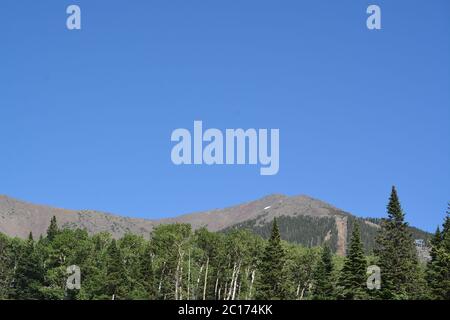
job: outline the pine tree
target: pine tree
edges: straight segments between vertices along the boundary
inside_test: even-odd
[[[427,275],[427,279],[431,292],[432,299],[439,299],[450,300],[450,203],[447,211],[447,215],[443,224],[443,229],[441,233],[438,228],[432,240],[431,256],[431,260],[428,264]]]
[[[314,277],[313,298],[320,300],[328,300],[334,298],[334,282],[333,275],[334,267],[332,259],[332,255],[331,250],[326,243],[322,251],[321,259],[319,262],[315,271]]]
[[[346,258],[344,264],[339,281],[339,286],[341,290],[339,297],[345,299],[362,299],[367,298],[366,285],[366,273],[367,263],[364,254],[363,246],[361,242],[359,224],[355,223],[352,233],[349,250]]]
[[[284,299],[287,297],[287,279],[284,271],[284,267],[286,259],[285,251],[282,245],[278,225],[276,219],[274,219],[270,238],[264,252],[260,267],[260,282],[255,298],[264,300],[273,299],[271,300]]]
[[[15,270],[15,259],[17,255],[13,247],[11,239],[1,233],[0,234],[0,300],[4,300],[8,298],[11,294],[11,283],[12,283]]]
[[[106,285],[106,294],[114,300],[123,299],[125,294],[125,272],[122,259],[121,253],[118,247],[115,239],[113,239],[110,244],[107,251],[107,268],[106,273],[107,277],[105,287]]]
[[[447,215],[443,224],[443,232],[444,234],[448,234],[450,231],[450,203],[449,201],[447,211],[446,213]]]
[[[374,252],[378,259],[378,265],[381,270],[381,283],[380,298],[385,299],[414,299],[421,298],[422,290],[422,280],[419,270],[417,254],[414,242],[411,234],[408,229],[408,225],[404,220],[404,215],[397,193],[396,188],[392,186],[392,190],[387,208],[388,218],[383,221],[379,232],[376,239],[376,247]]]
[[[52,241],[59,232],[59,231],[56,218],[54,215],[51,219],[50,224],[47,230],[47,239],[51,241]]]
[[[442,235],[443,235],[440,230],[439,226],[438,226],[430,242],[431,246],[430,255],[433,261],[436,257],[436,252],[442,243]]]
[[[22,300],[29,300],[40,299],[41,297],[40,289],[44,280],[44,272],[41,260],[35,249],[35,245],[31,231],[28,238],[28,239],[18,260],[17,269],[14,278],[14,288],[13,297]]]

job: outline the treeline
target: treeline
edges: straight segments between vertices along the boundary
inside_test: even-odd
[[[281,240],[278,224],[276,220],[272,224],[268,241],[246,229],[231,230],[226,233],[212,233],[203,228],[193,231],[190,225],[182,224],[161,225],[153,229],[150,240],[129,233],[117,241],[110,234],[102,233],[91,236],[84,230],[59,229],[55,217],[50,223],[46,236],[35,240],[32,235],[26,240],[0,235],[0,299],[215,299],[226,300],[249,299],[450,299],[450,211],[432,240],[431,261],[426,265],[419,262],[411,233],[405,219],[394,187],[387,206],[388,217],[381,222],[373,255],[365,255],[358,222],[354,224],[346,258],[334,255],[328,244],[310,248]],[[77,265],[81,271],[81,285],[79,289],[68,289],[66,285],[67,277],[67,266]],[[368,287],[368,265],[377,265],[380,269],[381,284],[378,290],[375,282]]]

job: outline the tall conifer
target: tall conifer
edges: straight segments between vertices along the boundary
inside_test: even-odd
[[[388,218],[383,220],[381,227],[376,239],[376,243],[375,254],[378,259],[378,265],[381,270],[381,283],[380,298],[385,299],[411,299],[420,298],[422,293],[422,280],[420,275],[416,248],[411,234],[408,229],[408,225],[404,220],[404,215],[397,193],[396,188],[392,187],[390,198],[387,207]]]
[[[366,272],[367,264],[360,236],[360,230],[358,222],[356,222],[353,229],[348,252],[344,264],[339,281],[339,286],[341,290],[339,297],[345,299],[362,299],[367,298],[366,291]]]
[[[320,300],[329,300],[334,298],[334,282],[333,275],[334,267],[332,259],[332,255],[331,250],[326,243],[322,251],[321,259],[318,264],[315,272],[314,277],[313,298]]]
[[[51,242],[53,240],[56,235],[57,235],[59,231],[56,218],[54,215],[51,219],[50,224],[47,230],[47,240],[48,238]]]
[[[283,299],[287,297],[287,279],[284,268],[286,258],[284,249],[281,243],[280,233],[276,219],[274,219],[272,229],[271,236],[265,249],[260,268],[260,284],[256,293],[256,299]]]
[[[28,239],[18,260],[17,267],[14,278],[14,290],[13,294],[14,298],[24,300],[33,300],[42,298],[40,290],[44,280],[44,270],[39,256],[36,251],[32,233],[30,232]]]
[[[123,265],[122,256],[115,239],[113,239],[107,250],[107,267],[106,292],[111,298],[116,300],[125,298],[124,296],[125,292],[124,283],[126,282],[124,266]]]
[[[431,298],[438,299],[450,300],[450,203],[447,211],[447,215],[444,221],[442,233],[438,228],[432,240],[431,256],[432,260],[428,264],[427,275],[427,279],[431,292]]]

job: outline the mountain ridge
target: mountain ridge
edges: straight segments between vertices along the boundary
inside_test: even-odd
[[[367,218],[360,218],[325,202],[306,195],[288,196],[281,194],[271,194],[259,199],[220,209],[183,214],[175,217],[158,219],[133,218],[95,210],[72,210],[31,203],[0,194],[0,232],[10,236],[23,238],[27,237],[30,230],[36,238],[46,233],[51,216],[55,216],[61,227],[86,229],[90,234],[102,232],[110,232],[114,238],[119,238],[127,233],[134,233],[149,238],[153,228],[159,224],[180,223],[190,223],[194,229],[205,227],[211,231],[224,231],[237,228],[243,228],[250,229],[264,236],[266,227],[275,218],[281,219],[282,223],[286,223],[285,233],[281,237],[306,245],[319,245],[330,238],[335,251],[341,255],[345,254],[350,224],[356,221],[361,224],[370,236],[366,242],[372,243],[378,225]],[[288,224],[297,226],[291,229]]]
[[[34,203],[5,195],[0,195],[0,227],[0,231],[12,236],[17,236],[23,238],[27,237],[30,230],[38,236],[45,233],[46,229],[28,230],[16,230],[8,226],[11,231],[5,230],[4,222],[6,217],[10,216],[15,213],[22,214],[32,226],[37,226],[37,219],[50,218],[55,215],[62,225],[66,223],[73,223],[85,221],[88,216],[95,219],[100,216],[104,217],[106,221],[131,221],[144,224],[145,229],[150,229],[156,225],[162,223],[184,222],[193,224],[194,229],[203,226],[214,231],[218,231],[230,225],[246,220],[257,217],[260,212],[277,207],[284,203],[288,206],[283,208],[285,216],[294,214],[292,206],[298,205],[304,210],[311,209],[308,213],[303,212],[302,214],[322,216],[329,215],[328,209],[337,212],[346,212],[329,204],[306,195],[288,196],[281,194],[270,194],[259,199],[225,207],[209,210],[186,213],[177,216],[157,219],[153,219],[129,217],[114,213],[99,210],[81,209],[70,209]],[[268,210],[273,213],[269,215],[270,219],[277,215],[278,211]],[[88,232],[98,232],[94,227],[94,231],[87,227]],[[316,203],[316,206],[311,206],[312,201]],[[212,216],[215,219],[207,219]],[[45,224],[49,222],[44,220]],[[218,215],[221,219],[217,219]]]

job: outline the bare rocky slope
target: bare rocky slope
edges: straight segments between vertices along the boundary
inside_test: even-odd
[[[305,196],[288,197],[283,195],[271,195],[255,201],[223,209],[183,215],[173,218],[153,220],[130,218],[92,210],[68,210],[33,204],[0,195],[0,232],[10,236],[27,237],[30,231],[36,236],[46,233],[51,216],[56,216],[57,220],[61,226],[86,229],[90,234],[105,231],[112,233],[115,237],[119,237],[128,232],[141,234],[147,237],[154,226],[163,223],[190,223],[194,229],[204,226],[213,231],[218,231],[244,221],[257,218],[262,214],[266,214],[259,222],[269,221],[278,216],[306,215],[319,217],[326,216],[334,216],[342,211],[318,200]]]
[[[350,214],[319,200],[303,195],[299,196],[271,195],[258,200],[222,209],[183,215],[173,218],[154,220],[131,218],[96,211],[86,210],[81,211],[62,209],[33,204],[0,195],[0,232],[10,236],[23,238],[27,237],[30,231],[36,237],[45,234],[52,216],[56,216],[59,225],[63,227],[86,229],[89,233],[110,232],[116,239],[128,232],[142,235],[148,238],[153,227],[160,224],[177,223],[190,223],[194,229],[204,226],[211,231],[223,231],[238,227],[245,227],[253,230],[264,236],[264,230],[267,229],[274,217],[279,217],[288,227],[282,226],[282,237],[284,230],[286,237],[290,240],[307,245],[317,245],[328,239],[333,239],[336,251],[341,254],[345,253],[348,235],[347,219],[357,219]],[[303,238],[297,236],[301,230],[317,233],[307,241]],[[369,228],[367,233],[374,233],[370,230],[378,229],[377,225],[367,220],[359,219]],[[299,227],[293,230],[294,224]]]

